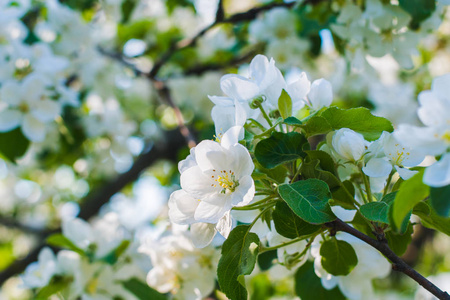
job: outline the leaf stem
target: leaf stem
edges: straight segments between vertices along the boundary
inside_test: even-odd
[[[258,106],[263,116],[266,120],[271,128],[272,126],[273,128],[273,124],[270,118],[267,114],[262,106],[262,104],[260,103],[258,103]]]
[[[269,251],[276,250],[276,249],[284,247],[295,243],[301,241],[310,237],[312,235],[308,235],[308,236],[299,237],[291,240],[291,241],[286,242],[275,246],[269,247],[265,247],[260,249],[259,254]]]

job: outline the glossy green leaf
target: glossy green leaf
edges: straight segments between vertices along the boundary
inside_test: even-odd
[[[54,246],[71,250],[81,255],[85,255],[85,252],[74,244],[73,242],[63,235],[59,233],[51,235],[47,239],[47,243],[50,245]]]
[[[416,174],[411,178],[402,183],[399,190],[396,195],[391,208],[392,212],[391,212],[393,221],[394,222],[390,224],[396,229],[401,228],[402,224],[416,204],[425,199],[429,194],[429,187],[423,183],[422,179],[423,177],[423,170]]]
[[[114,249],[109,253],[101,259],[103,261],[111,265],[114,265],[117,261],[120,256],[124,253],[129,246],[130,245],[130,241],[126,240],[123,240],[119,246]]]
[[[135,278],[133,278],[122,282],[123,287],[134,295],[137,299],[142,300],[164,300],[169,299],[169,297],[165,295],[160,293],[156,290],[152,288],[145,283]]]
[[[322,112],[321,117],[325,118],[333,130],[337,130],[343,128],[348,128],[360,133],[364,136],[366,140],[371,141],[378,139],[383,131],[391,132],[393,131],[393,127],[390,121],[382,117],[374,116],[369,109],[361,107],[349,109],[343,109],[335,107],[331,107]]]
[[[399,0],[399,6],[411,15],[412,19],[410,25],[411,28],[416,29],[420,27],[420,23],[428,18],[435,11],[436,7],[436,0]]]
[[[318,115],[314,115],[316,116],[313,116],[309,119],[301,126],[300,127],[304,130],[305,134],[309,137],[321,134],[325,134],[333,130],[331,126],[327,121],[326,119]]]
[[[279,234],[287,238],[291,238],[291,239],[305,235],[311,234],[319,230],[321,226],[311,224],[306,222],[297,216],[289,207],[286,203],[282,202],[278,202],[272,214],[272,216],[276,230]]]
[[[280,96],[278,100],[278,109],[280,113],[282,118],[285,119],[291,116],[292,116],[292,100],[288,93],[283,89]]]
[[[336,218],[332,211],[328,202],[331,198],[331,194],[326,183],[317,179],[308,179],[289,184],[283,184],[278,187],[279,194],[286,202],[295,214],[296,214],[302,219],[311,224],[321,224],[335,220]]]
[[[389,210],[396,196],[396,192],[386,195],[380,202],[375,202],[367,203],[361,206],[360,209],[361,214],[367,219],[371,221],[384,223],[386,224],[390,224],[389,215]]]
[[[348,243],[344,241],[333,238],[322,243],[320,250],[321,259],[321,263],[324,269],[329,273],[336,276],[344,276],[350,273],[357,264],[358,263],[358,259],[354,250],[352,246]]]
[[[13,162],[18,158],[19,158],[25,154],[27,150],[30,143],[28,139],[22,133],[20,128],[7,132],[0,132],[0,155],[9,160]]]
[[[445,186],[437,188],[431,187],[430,190],[430,194],[431,204],[437,214],[443,217],[450,217],[450,185]]]
[[[46,300],[50,298],[53,295],[61,291],[67,287],[69,286],[69,285],[72,281],[68,278],[54,277],[49,284],[41,289],[40,289],[35,298],[37,300]]]
[[[428,201],[424,202],[421,202],[414,207],[413,213],[420,217],[422,225],[428,228],[431,228],[439,231],[449,236],[450,236],[450,218],[446,218],[438,215],[429,205]]]
[[[227,297],[233,300],[247,300],[247,291],[243,283],[243,276],[251,273],[255,265],[257,257],[260,242],[258,236],[254,233],[249,232],[250,227],[246,225],[240,225],[233,229],[225,242],[223,243],[221,255],[217,270],[218,280],[221,291],[225,293]]]
[[[291,117],[287,117],[283,122],[284,124],[292,126],[298,126],[302,125],[302,122],[295,117],[289,116]]]
[[[277,166],[290,161],[296,160],[304,156],[305,156],[304,148],[309,146],[308,142],[304,136],[296,132],[284,133],[278,132],[274,132],[271,137],[260,141],[255,148],[255,156],[260,164],[265,168],[271,169]]]
[[[328,290],[323,287],[321,283],[321,279],[316,275],[313,262],[308,261],[298,269],[295,274],[295,290],[297,295],[303,300],[344,300],[345,298],[342,294],[338,287]]]
[[[408,222],[408,225],[406,231],[402,234],[397,233],[393,231],[388,231],[385,235],[388,242],[389,247],[399,256],[403,255],[405,252],[409,244],[411,243],[412,239],[413,228],[412,224]]]

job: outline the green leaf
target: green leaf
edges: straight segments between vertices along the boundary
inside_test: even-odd
[[[20,127],[8,132],[0,132],[0,154],[5,158],[13,162],[18,158],[19,158],[25,154],[27,150],[30,143],[28,139],[21,132]]]
[[[170,298],[160,293],[154,289],[150,287],[145,283],[135,278],[133,278],[126,281],[122,281],[122,286],[134,295],[140,300],[166,300]]]
[[[83,256],[85,253],[83,250],[78,247],[71,241],[66,237],[63,235],[59,233],[49,236],[46,240],[48,244],[54,246],[71,250]]]
[[[307,222],[313,224],[321,224],[335,220],[336,218],[332,211],[328,202],[331,198],[331,194],[326,183],[317,179],[309,179],[300,181],[290,184],[283,184],[278,187],[279,194],[286,202],[293,211],[294,213]]]
[[[321,283],[321,279],[315,274],[314,266],[313,262],[308,261],[298,269],[295,274],[295,290],[297,295],[303,300],[344,300],[345,298],[342,294],[338,287],[328,290],[323,287]]]
[[[334,236],[333,238],[322,243],[320,250],[320,255],[322,256],[321,263],[324,269],[329,273],[336,276],[344,276],[350,273],[357,264],[358,260],[357,256],[352,246],[348,243],[341,240],[337,240]]]
[[[111,265],[114,265],[117,261],[120,256],[124,253],[129,246],[131,241],[125,240],[121,242],[121,243],[118,247],[114,249],[109,253],[101,259],[103,261]]]
[[[362,215],[366,218],[371,221],[385,223],[385,224],[389,224],[389,205],[386,203],[381,201],[379,202],[373,202],[365,204],[360,207],[360,211]]]
[[[382,117],[372,115],[369,109],[361,107],[349,109],[343,109],[335,107],[331,107],[322,112],[321,117],[325,118],[333,130],[337,130],[343,128],[348,128],[353,130],[362,134],[366,140],[371,141],[378,139],[384,131],[393,132],[393,127],[390,121]]]
[[[302,122],[295,117],[289,116],[291,117],[287,117],[283,122],[284,124],[292,126],[297,126],[302,125]]]
[[[283,88],[280,96],[278,100],[278,109],[280,113],[282,118],[285,119],[291,116],[292,116],[292,102],[291,98],[287,92],[286,92]]]
[[[439,215],[443,217],[450,217],[450,185],[445,186],[437,188],[430,188],[430,194],[431,204],[434,209],[437,213]]]
[[[412,224],[408,222],[408,225],[406,230],[403,234],[399,234],[395,232],[391,231],[386,232],[386,238],[388,242],[389,247],[394,251],[394,253],[400,256],[404,254],[409,244],[411,243],[412,239],[413,228]]]
[[[122,24],[127,23],[137,3],[137,1],[133,0],[126,0],[122,2],[121,8],[122,14],[122,18],[121,22]]]
[[[409,179],[403,182],[398,191],[391,207],[393,223],[391,221],[391,225],[396,229],[401,228],[402,224],[415,205],[426,198],[429,194],[429,187],[423,183],[422,179],[423,177],[423,170]]]
[[[286,133],[274,132],[271,137],[260,141],[255,148],[255,156],[260,164],[265,168],[271,169],[277,166],[290,161],[296,160],[304,156],[304,147],[309,145],[307,139],[299,133],[295,132]]]
[[[279,234],[287,238],[291,239],[305,235],[311,234],[319,230],[321,226],[311,224],[306,222],[297,216],[289,207],[286,203],[282,202],[278,202],[272,214],[272,216],[276,230]]]
[[[411,29],[417,29],[420,27],[420,23],[426,19],[431,16],[431,14],[435,11],[436,7],[436,0],[399,0],[399,6],[411,15],[412,19],[410,25]]]
[[[450,218],[445,218],[440,216],[429,206],[428,201],[424,202],[421,202],[414,207],[413,213],[420,217],[422,225],[428,228],[431,228],[439,231],[449,236],[450,236]]]
[[[271,268],[273,264],[275,259],[277,259],[277,250],[270,250],[272,251],[267,251],[259,254],[257,260],[259,268],[263,271],[267,270]]]
[[[251,273],[255,265],[260,243],[258,236],[254,233],[249,232],[250,227],[246,225],[240,225],[233,229],[227,239],[223,244],[220,261],[219,262],[217,270],[218,280],[221,291],[225,293],[227,297],[233,300],[247,300],[247,291],[243,283],[243,276]]]
[[[281,165],[271,169],[263,168],[259,163],[255,163],[256,167],[259,172],[255,172],[251,175],[255,180],[266,179],[273,180],[277,182],[278,183],[284,183],[286,178],[287,169]],[[256,179],[255,177],[256,174]]]
[[[40,289],[35,298],[37,300],[46,300],[50,298],[53,295],[61,291],[67,287],[71,282],[72,281],[68,278],[55,277],[52,280],[49,284],[41,289]]]
[[[321,134],[325,134],[333,130],[331,126],[327,121],[326,119],[320,116],[316,115],[310,118],[304,125],[300,126],[305,132],[305,134],[309,137]]]

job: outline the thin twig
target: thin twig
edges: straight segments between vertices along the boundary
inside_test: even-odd
[[[450,300],[450,295],[446,292],[440,289],[427,279],[407,264],[390,249],[388,245],[385,241],[380,241],[373,239],[361,232],[339,219],[334,221],[326,224],[330,228],[335,231],[342,231],[350,234],[365,242],[373,247],[379,251],[387,258],[391,261],[393,270],[401,272],[408,276],[419,284],[439,299],[446,300]]]

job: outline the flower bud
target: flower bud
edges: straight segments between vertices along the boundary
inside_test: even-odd
[[[332,146],[337,153],[344,158],[349,161],[359,161],[362,157],[366,149],[367,142],[361,134],[357,133],[350,129],[346,128],[343,128],[337,131],[336,131],[332,138]]]

